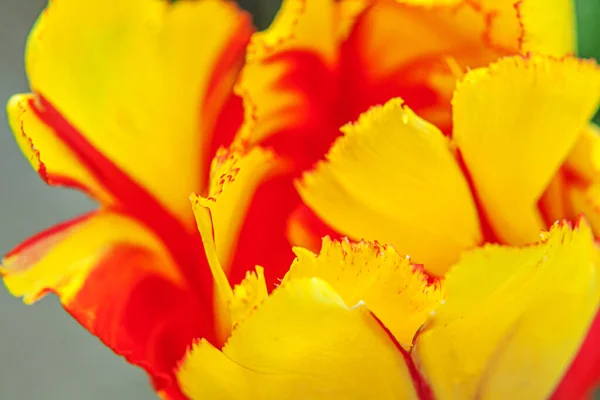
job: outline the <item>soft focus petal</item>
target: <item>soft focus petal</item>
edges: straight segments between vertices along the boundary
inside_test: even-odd
[[[595,111],[600,99],[600,69],[592,62],[570,58],[558,59],[539,56],[523,57],[517,56],[503,59],[487,68],[469,72],[456,90],[453,102],[454,137],[473,181],[475,189],[494,231],[501,241],[510,244],[523,244],[535,241],[544,225],[542,218],[537,208],[537,202],[578,139],[582,131]]]
[[[449,131],[451,122],[450,101],[457,77],[468,67],[476,67],[486,65],[500,55],[516,51],[519,26],[514,8],[506,0],[484,7],[473,1],[384,1],[377,1],[358,17],[351,33],[342,48],[342,79],[340,100],[344,103],[345,122],[355,119],[370,106],[384,103],[394,97],[400,97],[419,115],[435,124],[445,132]],[[492,24],[492,20],[510,21],[510,23]]]
[[[191,340],[199,335],[212,339],[207,304],[200,304],[203,297],[193,293],[183,280],[161,242],[143,226],[121,214],[110,212],[96,212],[55,227],[27,241],[7,255],[0,270],[7,288],[14,296],[22,296],[26,303],[31,303],[50,291],[57,294],[65,308],[86,328],[101,339],[106,345],[132,362],[145,368],[153,378],[156,387],[166,387],[176,361],[180,359]]]
[[[424,273],[420,267],[411,264],[409,258],[400,256],[393,247],[364,242],[352,243],[347,240],[340,242],[333,242],[328,238],[324,238],[320,254],[316,255],[302,248],[295,248],[296,258],[282,284],[301,277],[317,277],[329,283],[342,298],[346,304],[354,304],[363,301],[369,309],[394,336],[400,345],[408,351],[412,345],[413,337],[431,311],[442,299],[440,285]]]
[[[415,362],[439,399],[471,398],[548,398],[571,364],[588,331],[597,312],[600,300],[600,279],[597,268],[597,250],[589,228],[585,223],[573,228],[566,224],[556,224],[540,243],[522,248],[489,246],[467,253],[448,275],[445,284],[445,301],[434,313],[417,338],[414,353]]]
[[[515,3],[523,29],[521,39],[521,51],[525,53],[530,52],[535,52],[549,55],[560,56],[568,54],[574,54],[576,50],[576,34],[575,1],[571,0],[522,0]]]
[[[289,217],[287,232],[290,242],[296,246],[300,246],[314,252],[319,252],[320,250],[323,237],[328,236],[335,239],[341,238],[341,235],[323,222],[306,204],[302,203],[293,211]]]
[[[382,104],[393,97],[402,97],[415,112],[447,133],[451,131],[450,99],[457,79],[467,70],[487,65],[501,55],[515,54],[523,49],[558,55],[573,52],[573,47],[565,48],[565,41],[574,36],[573,15],[569,6],[570,0],[554,0],[549,3],[542,0],[378,0],[357,17],[347,41],[342,46],[342,99],[348,120],[354,119],[371,105]]]
[[[399,100],[393,100],[362,115],[357,123],[343,128],[344,136],[338,140],[327,156],[328,161],[319,163],[315,170],[305,175],[298,188],[303,200],[328,224],[341,233],[356,239],[376,240],[394,245],[400,254],[408,254],[418,263],[424,264],[427,270],[436,274],[443,274],[452,262],[456,261],[462,250],[479,245],[482,239],[476,208],[467,183],[446,137],[433,126],[418,117]]]
[[[56,109],[82,136],[78,138],[71,137],[51,120],[45,121],[63,141],[88,143],[149,191],[174,212],[185,217],[191,216],[185,194],[202,188],[207,171],[203,170],[216,118],[231,92],[232,85],[243,58],[244,45],[250,33],[248,18],[230,2],[211,0],[196,2],[172,2],[149,0],[122,1],[112,0],[92,4],[75,0],[63,0],[50,3],[38,21],[29,39],[26,59],[28,74],[33,91]]]
[[[210,212],[218,258],[221,266],[234,284],[239,283],[248,270],[259,264],[265,266],[270,286],[277,280],[283,277],[282,265],[289,265],[293,257],[289,244],[285,236],[287,217],[297,200],[288,175],[290,164],[272,152],[256,146],[249,150],[233,147],[219,150],[213,162],[207,197],[192,196],[192,206],[197,217],[199,208],[207,208]]]
[[[538,203],[539,210],[544,222],[547,226],[551,226],[555,222],[564,219],[570,219],[576,217],[572,212],[572,207],[568,200],[569,184],[567,177],[563,170],[559,170],[557,174],[552,179],[543,194]]]
[[[338,294],[324,281],[314,278],[292,280],[281,286],[250,316],[237,327],[221,352],[203,340],[196,344],[183,362],[177,375],[184,392],[192,399],[295,399],[299,398],[322,399],[342,398],[371,399],[407,399],[416,398],[411,377],[401,352],[364,305],[359,305],[349,308]]]
[[[590,224],[593,231],[596,236],[600,236],[600,184],[595,184],[588,187],[584,187],[576,185],[566,189],[567,200],[569,201],[573,216],[584,215],[586,219]]]
[[[565,162],[565,166],[569,172],[575,175],[575,179],[582,180],[587,183],[593,182],[600,183],[600,128],[596,125],[592,123],[586,126]]]

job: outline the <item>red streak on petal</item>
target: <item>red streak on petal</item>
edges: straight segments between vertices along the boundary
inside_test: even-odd
[[[591,391],[600,383],[600,310],[596,315],[588,331],[587,335],[574,360],[560,383],[552,395],[552,399],[557,400],[562,400],[581,399],[591,395]]]
[[[391,332],[375,314],[371,312],[372,317],[376,320],[386,333],[403,357],[410,374],[418,399],[423,400],[433,400],[434,398],[433,393],[431,388],[417,368],[409,352],[405,351]]]
[[[457,155],[456,157],[460,167],[468,183],[475,203],[479,218],[481,229],[483,236],[483,241],[478,245],[482,245],[485,243],[500,243],[490,224],[482,203],[478,195],[474,182],[470,173],[459,150],[457,150]]]
[[[443,277],[440,277],[433,275],[426,271],[423,264],[412,264],[412,270],[414,273],[422,275],[428,287],[440,287],[443,281]]]
[[[199,289],[199,295],[205,295],[206,304],[211,304],[212,280],[209,269],[201,267],[207,264],[203,251],[202,243],[198,234],[188,232],[185,226],[159,203],[156,199],[97,149],[53,107],[49,101],[40,95],[37,101],[30,101],[30,105],[40,120],[52,128],[57,137],[70,148],[78,159],[90,172],[119,202],[116,208],[142,222],[156,233],[166,245],[188,281]]]

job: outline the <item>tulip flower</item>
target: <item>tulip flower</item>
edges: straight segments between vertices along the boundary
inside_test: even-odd
[[[431,367],[429,347],[447,338],[428,313],[452,320],[442,306],[455,297],[441,293],[441,281],[428,275],[462,270],[460,254],[496,254],[496,250],[474,248],[493,241],[561,252],[581,250],[587,244],[556,246],[570,234],[590,241],[589,228],[558,228],[539,244],[536,237],[555,217],[572,219],[583,210],[596,231],[591,196],[595,189],[595,137],[585,124],[597,102],[597,66],[564,56],[573,51],[572,3],[564,0],[549,6],[538,1],[358,1],[286,0],[272,28],[253,35],[247,16],[228,1],[111,0],[91,5],[73,0],[53,0],[42,14],[28,41],[26,67],[33,93],[15,96],[8,105],[11,126],[24,153],[47,184],[78,188],[98,201],[100,209],[41,233],[8,253],[0,270],[8,290],[30,304],[49,292],[57,294],[66,310],[111,348],[148,372],[162,397],[283,396],[288,380],[282,379],[265,388],[245,387],[244,367],[251,372],[298,371],[289,393],[345,396],[365,382],[381,382],[382,392],[364,392],[364,396],[478,394],[472,387],[489,380],[481,370],[498,342],[496,336],[481,339],[485,348],[464,390],[454,393],[445,372]],[[324,232],[392,244],[381,248],[369,241],[359,245],[327,242],[338,268],[353,263],[344,254],[357,251],[370,260],[387,251],[394,267],[382,268],[401,296],[377,297],[374,288],[350,294],[316,270],[293,279],[294,266],[274,292],[293,258],[289,241],[303,244],[316,252]],[[557,335],[547,343],[563,346],[552,353],[541,347],[535,356],[555,356],[533,395],[552,393],[567,368],[580,380],[591,375],[577,372],[591,359],[571,363],[589,329],[597,301],[595,287],[581,287],[587,270],[574,277],[573,292],[585,297],[564,336]],[[565,289],[556,284],[489,330],[496,334],[519,328],[513,319],[535,311],[535,305]],[[508,132],[525,142],[491,141],[485,151],[477,153],[481,129],[505,116],[510,117],[491,133]],[[308,354],[324,370],[337,369],[337,376],[315,375],[314,385],[304,383],[299,355]],[[412,111],[395,100],[366,114],[329,150],[342,125],[358,118],[363,111],[400,95]],[[347,181],[369,179],[376,190],[346,193],[337,178]],[[503,172],[502,150],[519,148],[524,161]],[[388,208],[400,185],[394,172],[414,180],[401,188],[411,201]],[[418,179],[440,173],[449,178],[438,192]],[[274,302],[274,310],[245,333],[236,331]],[[516,179],[514,171],[531,166],[527,155],[537,154],[533,178]],[[408,225],[388,214],[368,213],[383,204],[385,210],[409,212]],[[290,342],[313,320],[322,324],[302,341]],[[327,160],[294,185],[293,180],[328,152]],[[370,162],[364,153],[384,147],[390,156]],[[459,304],[468,277],[461,277],[454,286]],[[362,279],[370,285],[382,276],[365,268]],[[195,339],[198,343],[176,374],[177,364]],[[343,346],[335,346],[342,332],[357,331]],[[524,268],[522,285],[527,286],[529,270],[518,261],[513,272]],[[468,68],[487,66],[499,57],[514,55],[490,66],[463,75]],[[496,148],[500,151],[488,166],[480,160]],[[198,235],[187,197],[190,193],[200,230]],[[453,352],[465,345],[457,341],[439,347]],[[537,147],[544,132],[555,146]],[[307,251],[297,250],[298,264],[311,258]],[[399,164],[402,160],[422,162],[424,169]],[[557,325],[554,318],[540,324],[542,332]],[[457,79],[461,81],[452,111],[450,102]],[[234,349],[235,337],[255,343]],[[506,307],[507,297],[499,293],[497,308]],[[276,364],[251,367],[252,363],[270,359]],[[476,267],[464,267],[467,276],[477,276]],[[390,315],[402,316],[405,326],[399,327]],[[422,266],[400,260],[405,253]],[[558,56],[522,56],[529,51]],[[365,194],[375,196],[352,209]],[[499,90],[514,84],[512,96]],[[366,224],[348,228],[360,216]],[[445,195],[451,207],[439,210]],[[422,340],[424,353],[410,343]],[[218,372],[222,368],[219,379],[202,374]],[[340,209],[323,211],[336,201]],[[355,363],[372,354],[371,363]],[[338,385],[330,388],[318,383],[330,381]],[[522,251],[503,247],[498,253]],[[499,277],[498,288],[511,276]],[[345,161],[356,155],[361,164]],[[413,292],[401,289],[412,281]],[[551,263],[548,276],[559,267]]]

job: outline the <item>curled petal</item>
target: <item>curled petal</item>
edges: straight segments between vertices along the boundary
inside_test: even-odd
[[[454,137],[474,184],[477,193],[493,230],[502,242],[512,244],[525,244],[537,240],[540,230],[544,228],[544,222],[537,206],[538,201],[577,141],[600,102],[600,68],[593,62],[570,58],[558,59],[541,56],[520,57],[516,56],[503,59],[487,68],[470,71],[456,89],[453,101]]]
[[[251,315],[238,325],[221,352],[204,340],[199,341],[188,354],[177,374],[184,393],[192,399],[239,399],[254,398],[267,399],[296,398],[325,399],[338,398],[417,399],[411,378],[403,357],[385,331],[363,304],[349,308],[337,293],[325,282],[317,278],[290,280],[280,287]]]
[[[441,275],[458,257],[461,251],[478,245],[483,241],[477,211],[469,187],[447,139],[439,130],[420,118],[396,99],[381,107],[376,107],[361,116],[357,123],[343,128],[344,136],[337,141],[327,156],[327,161],[320,163],[298,183],[298,189],[305,203],[332,228],[355,239],[377,240],[394,245],[400,253],[410,255],[416,263],[424,264],[428,271]]]
[[[282,284],[301,277],[317,277],[329,283],[344,300],[346,304],[364,303],[369,309],[394,336],[400,345],[406,350],[410,349],[415,334],[431,311],[442,299],[441,286],[433,279],[423,272],[420,266],[412,265],[407,257],[401,257],[392,246],[383,246],[376,243],[352,243],[347,240],[333,243],[329,238],[324,238],[321,252],[317,255],[301,248],[294,249],[297,256]]]
[[[445,300],[434,312],[417,337],[413,353],[416,364],[432,388],[435,396],[440,399],[467,398],[547,398],[551,395],[577,354],[596,315],[600,301],[600,280],[597,265],[597,250],[589,227],[584,222],[572,227],[565,223],[557,223],[539,243],[521,248],[494,246],[490,245],[467,253],[447,276],[445,283]]]

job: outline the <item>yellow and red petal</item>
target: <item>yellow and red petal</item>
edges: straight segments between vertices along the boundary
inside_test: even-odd
[[[243,69],[237,89],[243,97],[246,110],[245,124],[238,138],[252,144],[259,143],[268,146],[273,146],[279,154],[291,155],[301,165],[308,164],[321,157],[337,134],[338,125],[331,122],[332,110],[338,89],[335,74],[338,50],[336,35],[336,2],[332,0],[285,0],[271,26],[265,31],[254,34],[248,48],[247,62]]]
[[[346,304],[330,285],[317,278],[300,278],[291,280],[275,290],[255,312],[238,325],[221,352],[203,339],[195,344],[180,367],[177,376],[185,394],[192,399],[236,399],[257,398],[266,399],[299,398],[324,399],[338,398],[417,399],[417,393],[413,387],[411,374],[403,356],[385,330],[363,305]]]
[[[547,398],[552,394],[573,361],[594,321],[600,302],[600,277],[597,264],[598,254],[591,231],[584,222],[572,227],[567,223],[557,223],[539,243],[520,248],[489,245],[466,253],[445,279],[445,300],[434,312],[416,339],[413,355],[417,366],[431,387],[436,398]]]
[[[47,184],[79,188],[102,203],[107,205],[114,202],[112,194],[108,193],[99,177],[88,169],[85,163],[76,155],[68,144],[59,139],[53,130],[37,115],[36,96],[31,94],[20,94],[12,97],[7,105],[7,113],[10,125],[16,140],[23,153],[40,176]]]
[[[424,265],[427,271],[440,275],[458,258],[461,251],[477,246],[483,239],[476,207],[467,182],[454,155],[447,138],[435,127],[420,118],[396,99],[381,107],[375,107],[361,116],[358,122],[343,129],[344,136],[337,141],[327,156],[327,161],[320,163],[298,183],[298,189],[304,201],[323,221],[342,234],[355,239],[376,240],[394,245],[400,254],[409,254],[415,262]]]
[[[89,185],[85,182],[76,182],[71,178],[68,184],[93,187],[95,181],[111,202],[109,209],[117,211],[137,220],[158,235],[176,261],[179,271],[184,274],[189,283],[203,288],[202,272],[194,265],[204,262],[202,254],[189,250],[202,244],[196,232],[188,227],[184,221],[179,220],[151,194],[93,146],[41,96],[34,101],[31,97],[27,101],[28,108],[20,115],[30,121],[39,121],[26,116],[33,112],[40,121],[52,121],[53,133],[66,146],[55,146],[56,142],[52,138],[44,137],[50,130],[40,129],[35,131],[34,135],[42,145],[48,145],[52,155],[49,160],[61,161],[56,168],[44,165],[45,171],[65,172],[65,176],[77,176],[89,178]],[[30,142],[29,138],[22,136],[22,147],[33,159],[33,166],[42,165],[40,160],[47,160],[46,155],[42,156],[34,143]],[[41,127],[34,122],[32,126]]]
[[[328,238],[324,238],[322,248],[318,256],[302,248],[294,249],[297,256],[282,284],[296,279],[314,277],[324,280],[339,294],[346,304],[364,303],[368,308],[389,331],[406,351],[411,349],[414,335],[424,322],[431,311],[442,299],[441,285],[434,279],[423,272],[422,266],[411,264],[410,258],[399,255],[393,247],[366,242],[352,243],[347,240],[333,242]]]
[[[232,284],[238,284],[256,264],[265,267],[266,280],[270,289],[282,278],[293,258],[290,246],[285,234],[288,216],[299,201],[298,197],[292,185],[291,166],[287,160],[277,156],[271,151],[257,146],[250,149],[244,149],[233,146],[229,149],[220,149],[213,161],[209,189],[206,197],[192,196],[192,205],[199,225],[198,213],[199,209],[209,209],[211,227],[202,227],[200,231],[213,232],[218,260]]]
[[[480,201],[492,228],[502,242],[517,245],[534,242],[545,225],[541,214],[537,207],[538,201],[569,154],[600,102],[600,69],[594,62],[568,58],[559,59],[535,55],[527,57],[516,56],[505,58],[487,68],[470,71],[457,88],[453,101],[454,139],[464,160]]]
[[[192,216],[185,198],[189,192],[202,190],[207,172],[204,168],[212,140],[216,119],[231,93],[233,83],[243,58],[245,43],[250,34],[249,18],[231,3],[214,0],[176,3],[142,0],[125,2],[111,0],[92,5],[72,0],[50,3],[39,19],[29,38],[26,59],[28,76],[35,95],[56,111],[42,120],[80,160],[82,144],[91,147],[158,199],[163,206],[189,222]],[[74,128],[65,132],[64,121]],[[111,178],[96,176],[97,181]],[[41,148],[41,159],[47,158]]]
[[[172,370],[192,339],[201,335],[213,340],[210,296],[206,298],[192,289],[178,272],[171,257],[158,237],[137,222],[118,212],[98,211],[50,229],[27,241],[7,255],[0,270],[7,288],[13,295],[22,297],[26,303],[32,303],[48,292],[55,293],[67,311],[108,346],[129,361],[146,369],[158,388],[166,388],[173,384]]]

